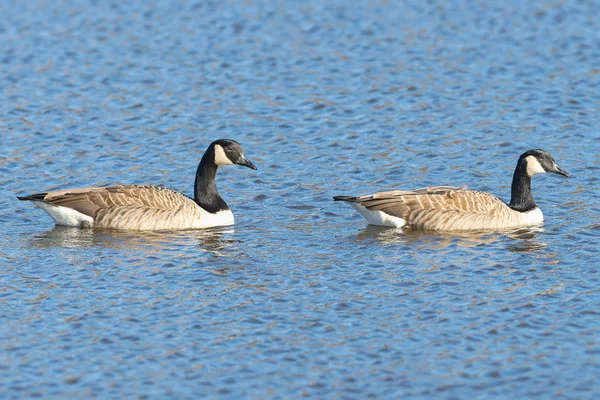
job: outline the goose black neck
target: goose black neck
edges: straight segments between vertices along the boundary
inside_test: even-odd
[[[215,213],[222,210],[227,210],[228,207],[224,200],[219,195],[215,181],[217,166],[214,162],[214,149],[211,147],[204,155],[198,167],[196,175],[194,193],[194,200],[203,209],[211,213]]]
[[[531,187],[531,176],[528,175],[527,170],[527,163],[523,160],[519,160],[514,173],[511,190],[511,200],[509,206],[516,211],[525,212],[535,209],[537,206],[532,196]]]

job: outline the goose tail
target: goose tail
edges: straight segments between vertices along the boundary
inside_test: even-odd
[[[333,201],[337,201],[352,202],[359,202],[358,197],[354,196],[334,196],[333,199]]]
[[[43,201],[47,194],[48,193],[37,193],[39,194],[34,194],[26,196],[17,196],[17,199],[23,201]]]

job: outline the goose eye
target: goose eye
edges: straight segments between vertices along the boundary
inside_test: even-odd
[[[540,161],[543,161],[545,159],[545,155],[540,155],[539,158]]]

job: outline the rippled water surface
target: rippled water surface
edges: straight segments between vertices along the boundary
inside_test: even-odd
[[[5,2],[0,5],[0,186],[0,386],[3,398],[44,397],[185,398],[210,397],[295,398],[305,396],[340,398],[596,398],[600,392],[600,297],[598,272],[600,140],[600,6],[592,2],[436,2],[256,1],[234,2],[65,2]],[[45,190],[124,183],[152,183],[191,193],[196,165],[211,140],[225,137],[239,140],[259,171],[231,167],[220,170],[217,183],[237,218],[235,227],[197,232],[145,233],[94,231],[55,227],[46,213],[14,197]],[[573,177],[539,176],[533,180],[534,194],[547,219],[543,226],[496,233],[438,234],[371,227],[347,205],[331,202],[331,196],[449,184],[487,190],[508,200],[512,172],[518,155],[529,148],[546,148]]]

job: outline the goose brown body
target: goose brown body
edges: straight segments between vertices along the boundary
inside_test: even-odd
[[[536,174],[549,172],[568,177],[568,173],[558,166],[550,154],[543,150],[528,150],[520,156],[515,169],[511,190],[511,202],[507,203],[486,192],[448,186],[437,186],[407,191],[403,190],[377,193],[372,195],[354,197],[350,196],[335,196],[334,200],[347,202],[361,214],[371,224],[387,226],[443,231],[501,229],[533,224],[543,222],[543,215],[533,199],[531,192],[531,177]]]
[[[32,195],[22,199],[42,202],[55,207],[62,207],[73,210],[91,218],[95,228],[147,230],[197,229],[216,225],[212,214],[199,207],[194,200],[178,192],[165,188],[148,185],[118,185],[107,187],[73,189]],[[233,224],[234,220],[230,210],[222,210],[220,219],[221,225]]]
[[[534,209],[532,214],[518,213],[497,197],[485,192],[453,187],[439,186],[418,189],[413,191],[393,191],[358,197],[345,197],[339,196],[335,199],[356,204],[371,212],[378,211],[387,215],[401,220],[396,222],[395,227],[405,226],[418,229],[446,231],[457,230],[484,229],[499,229],[532,223],[532,217],[537,216]]]
[[[104,187],[81,188],[34,194],[18,199],[31,201],[49,214],[58,225],[115,229],[140,230],[164,230],[197,229],[234,224],[233,214],[225,202],[220,196],[216,187],[215,178],[218,167],[224,165],[238,165],[256,169],[255,165],[246,158],[239,143],[232,140],[222,139],[213,142],[204,154],[197,169],[193,198],[167,188],[149,185],[120,185]]]

